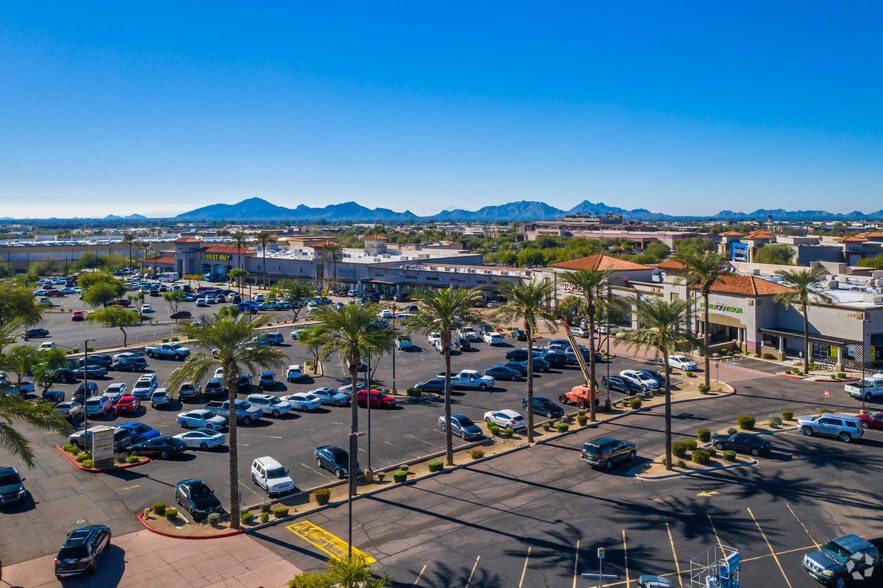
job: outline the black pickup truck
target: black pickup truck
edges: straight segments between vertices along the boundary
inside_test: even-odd
[[[843,588],[849,584],[867,581],[866,586],[877,586],[883,578],[883,574],[880,570],[880,552],[883,548],[883,537],[874,539],[865,539],[857,535],[846,535],[828,541],[820,550],[811,552],[805,555],[802,562],[803,570],[822,585],[837,588]]]

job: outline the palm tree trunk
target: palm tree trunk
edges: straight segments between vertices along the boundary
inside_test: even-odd
[[[236,397],[236,393],[235,382],[231,380],[227,381],[229,406],[228,425],[229,467],[230,497],[231,529],[240,529],[240,501],[238,487],[239,482],[238,471],[238,435],[235,403]]]
[[[266,244],[264,244],[262,251],[262,255],[263,259],[262,262],[263,274],[263,278],[264,288],[268,287],[267,286],[267,282],[266,259]]]
[[[704,368],[705,372],[704,377],[705,384],[710,390],[710,360],[708,348],[710,339],[709,338],[709,292],[703,291],[704,308],[703,341],[706,348],[704,355]]]
[[[672,437],[671,420],[672,422],[671,404],[670,369],[668,365],[668,354],[667,350],[663,348],[663,355],[664,363],[663,363],[665,379],[665,466],[667,470],[672,471],[672,455],[671,451]]]
[[[526,321],[524,325],[527,338],[527,347],[528,351],[527,366],[527,421],[528,443],[534,443],[534,413],[533,400],[534,396],[533,381],[533,356],[532,352],[533,334]]]
[[[588,305],[588,313],[590,360],[589,368],[590,384],[589,382],[590,394],[589,402],[590,406],[590,420],[594,423],[597,419],[597,415],[595,399],[596,383],[595,353],[594,328],[594,315],[595,309],[594,305]],[[581,353],[578,347],[573,351],[576,353]]]
[[[809,370],[809,354],[810,356],[808,337],[808,306],[805,302],[803,306],[804,340],[804,374],[808,374]]]
[[[451,418],[452,408],[451,404],[450,355],[450,328],[446,337],[442,334],[442,340],[444,348],[445,368],[445,398],[444,402],[445,416],[445,429],[446,457],[447,463],[450,467],[454,465],[453,454],[453,446],[451,426]],[[447,343],[444,342],[447,338]]]

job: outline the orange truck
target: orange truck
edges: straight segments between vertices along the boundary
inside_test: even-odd
[[[584,385],[573,386],[571,391],[560,395],[559,401],[562,405],[575,404],[579,409],[589,408],[590,388]],[[595,404],[600,405],[600,392],[596,387],[595,394]]]

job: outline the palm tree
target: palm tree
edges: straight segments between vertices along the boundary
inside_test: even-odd
[[[704,327],[703,338],[704,345],[708,350],[710,337],[709,320],[709,298],[712,286],[723,277],[732,274],[727,270],[728,262],[726,255],[709,252],[701,253],[687,253],[675,255],[674,260],[682,264],[683,270],[675,270],[682,275],[688,287],[698,286],[703,299],[703,323]],[[710,358],[707,352],[704,357],[704,385],[710,388]]]
[[[276,347],[261,345],[244,345],[259,333],[255,330],[266,323],[267,319],[264,315],[255,316],[243,314],[233,318],[206,315],[199,324],[189,322],[178,326],[177,332],[190,340],[201,351],[190,355],[184,364],[170,373],[169,382],[173,389],[188,381],[202,381],[211,370],[219,367],[223,369],[223,380],[228,391],[229,405],[233,408],[236,398],[236,380],[239,373],[255,373],[260,368],[269,369],[285,360],[285,354]],[[230,498],[231,502],[231,526],[237,529],[240,525],[240,507],[238,487],[239,482],[237,424],[235,416],[231,416],[228,420]],[[235,409],[231,408],[231,415],[235,415]]]
[[[603,309],[612,303],[608,295],[610,277],[614,269],[591,269],[568,272],[562,275],[562,280],[574,288],[580,295],[579,297],[570,297],[561,303],[565,309],[570,308],[585,316],[589,329],[588,339],[590,352],[589,363],[590,397],[590,421],[596,421],[597,412],[595,399],[596,395],[595,328],[595,314],[597,309]],[[580,353],[579,349],[575,349],[574,353]]]
[[[808,336],[808,308],[811,296],[825,302],[832,302],[832,298],[820,290],[821,282],[821,276],[827,272],[823,267],[813,269],[789,270],[780,270],[775,273],[784,280],[784,285],[791,289],[776,295],[773,299],[787,306],[798,305],[802,306],[804,341],[803,347],[804,353],[804,373],[809,373],[809,362],[810,358]]]
[[[351,408],[351,426],[349,464],[350,491],[355,492],[355,465],[357,461],[358,442],[357,438],[358,428],[358,404],[357,400],[358,382],[358,369],[363,355],[373,348],[386,352],[393,347],[394,342],[391,328],[375,328],[379,306],[375,304],[358,305],[350,303],[340,308],[330,307],[322,307],[312,315],[324,328],[326,335],[323,340],[321,356],[327,358],[336,353],[346,366],[349,373],[352,387]]]
[[[646,353],[653,349],[658,353],[662,353],[665,378],[665,465],[667,470],[672,470],[671,451],[672,438],[671,433],[671,395],[670,372],[668,357],[673,353],[685,347],[698,347],[705,353],[704,343],[689,331],[687,325],[695,299],[665,301],[654,297],[653,299],[632,299],[631,303],[640,325],[636,330],[622,332],[618,337],[630,348],[644,348]]]
[[[407,328],[411,333],[418,330],[429,331],[439,330],[445,365],[445,420],[446,456],[448,465],[453,465],[453,445],[451,429],[451,381],[450,374],[452,330],[459,319],[464,323],[481,322],[481,317],[475,313],[470,302],[483,294],[479,288],[455,289],[453,287],[420,294],[416,297],[421,304],[419,312],[408,320]]]
[[[128,246],[129,256],[129,266],[132,267],[133,261],[133,254],[132,256],[133,245],[137,242],[137,238],[135,234],[126,232],[122,236],[122,243]]]
[[[276,240],[275,235],[270,231],[262,231],[255,234],[254,237],[261,246],[262,255],[263,282],[265,289],[268,284],[266,266],[266,251],[269,242]]]
[[[230,235],[237,247],[238,269],[242,270],[242,251],[244,242],[249,238],[248,234],[242,231],[236,231],[230,234]]]
[[[13,421],[26,422],[35,426],[44,431],[60,433],[68,433],[71,429],[70,424],[56,412],[50,404],[42,401],[35,404],[25,400],[20,395],[0,394],[0,446],[4,447],[8,452],[21,458],[29,469],[33,468],[35,461],[35,456],[30,443],[25,437],[12,426]]]
[[[144,260],[146,261],[151,247],[151,243],[144,241],[137,241],[134,246],[140,251],[144,251]]]
[[[516,284],[506,283],[501,288],[502,295],[507,299],[507,303],[495,309],[491,316],[497,319],[510,323],[520,319],[526,334],[528,354],[527,363],[527,405],[528,427],[528,442],[532,443],[534,439],[533,380],[533,357],[532,350],[534,337],[538,329],[538,320],[543,322],[551,329],[555,324],[555,314],[547,303],[553,293],[553,284],[547,280],[542,282],[523,282]]]
[[[341,245],[331,242],[324,244],[321,256],[323,261],[329,261],[332,263],[333,271],[333,284],[336,284],[336,270],[337,262],[343,259],[343,248]]]

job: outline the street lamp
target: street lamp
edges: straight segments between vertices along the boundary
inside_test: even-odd
[[[611,361],[610,354],[610,339],[611,331],[609,319],[610,289],[608,285],[608,299],[605,308],[606,339],[607,356],[606,359],[607,385],[607,404],[610,400],[610,387],[609,383],[610,379],[610,365]]]
[[[353,531],[353,519],[352,500],[355,493],[356,485],[356,456],[358,444],[357,438],[365,433],[357,432],[353,432],[349,434],[349,439],[348,496],[348,561],[351,561],[352,555]],[[368,404],[370,405],[370,396]]]
[[[367,395],[366,399],[367,415],[367,426],[368,430],[367,437],[367,452],[368,456],[367,469],[371,471],[371,400],[371,351],[372,347],[367,347],[367,360],[366,381]]]
[[[83,391],[83,427],[84,434],[83,443],[85,447],[87,441],[88,417],[86,406],[86,401],[88,397],[88,348],[89,350],[88,343],[96,341],[93,339],[87,339],[84,340]]]
[[[863,389],[864,385],[865,371],[865,325],[867,321],[867,313],[864,313],[862,317],[862,327],[861,350],[861,365],[862,403],[862,413],[864,414],[866,408],[865,405],[866,394]]]
[[[394,346],[392,353],[392,390],[395,395],[397,393],[396,386],[396,352],[397,348]],[[393,328],[394,340],[396,337],[396,328],[397,330],[396,318],[397,304],[393,300],[392,311],[392,316]]]

